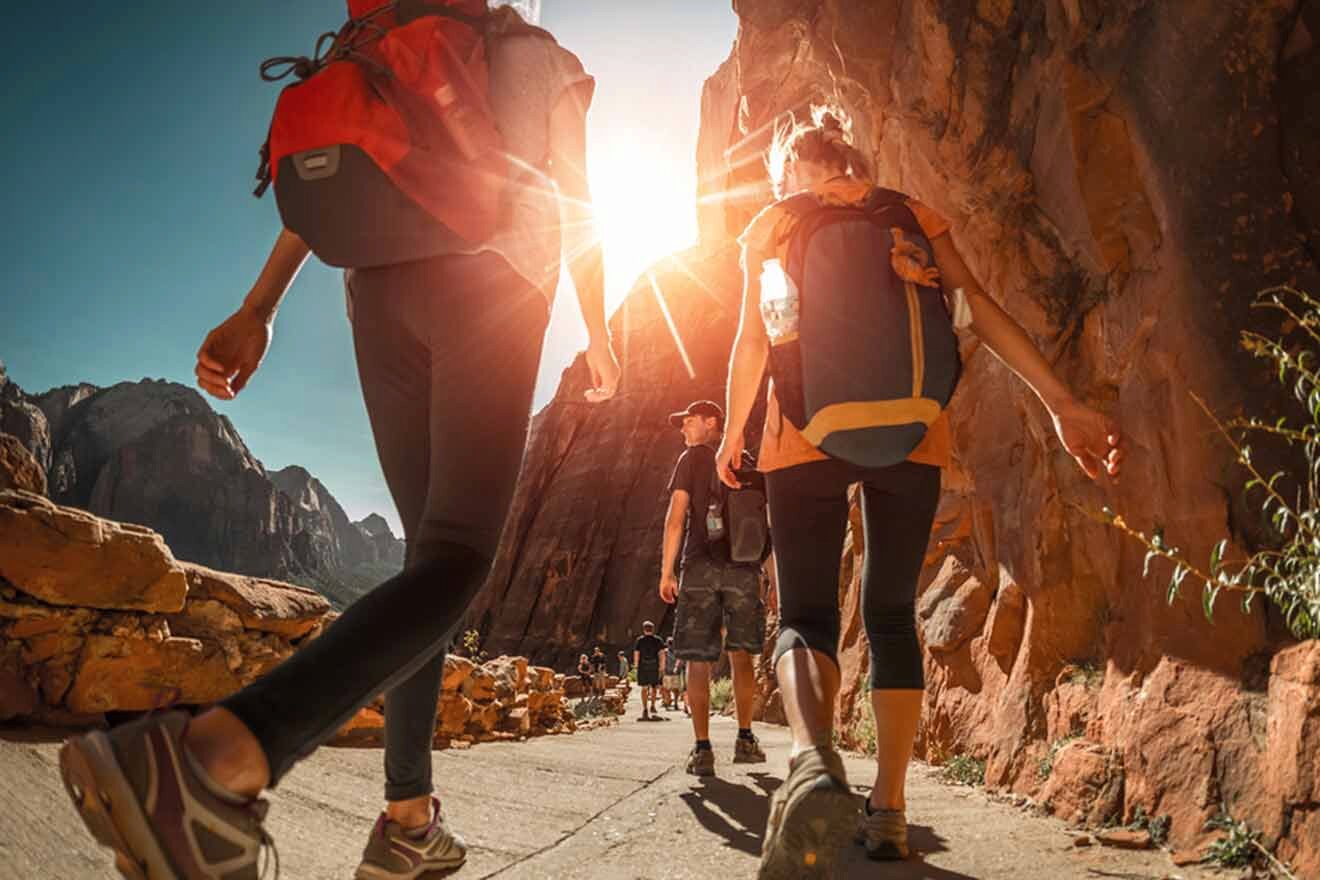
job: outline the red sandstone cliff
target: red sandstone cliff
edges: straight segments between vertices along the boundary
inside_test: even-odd
[[[1255,291],[1285,281],[1316,290],[1320,199],[1314,157],[1320,144],[1320,6],[1295,0],[1178,4],[1003,0],[868,4],[827,0],[735,0],[742,25],[732,55],[706,85],[700,145],[702,250],[684,257],[695,277],[667,268],[658,277],[697,374],[690,380],[648,283],[639,283],[613,325],[627,356],[622,398],[596,411],[580,403],[583,365],[569,369],[558,397],[538,418],[505,554],[474,618],[497,649],[562,660],[588,639],[620,644],[663,609],[654,595],[664,478],[679,445],[663,425],[664,412],[696,396],[719,398],[738,290],[729,241],[767,197],[759,157],[777,115],[832,96],[854,115],[860,144],[877,159],[880,183],[912,193],[948,217],[965,258],[992,295],[1017,317],[1079,394],[1123,423],[1129,457],[1119,486],[1090,485],[1060,448],[1041,406],[987,351],[974,350],[953,410],[956,446],[917,613],[928,651],[926,714],[919,747],[928,758],[968,751],[988,761],[987,783],[1037,795],[1058,812],[1096,821],[1169,814],[1176,844],[1196,842],[1205,819],[1222,807],[1258,826],[1303,873],[1320,865],[1320,646],[1290,646],[1264,612],[1246,617],[1227,604],[1209,625],[1194,602],[1166,606],[1159,585],[1141,577],[1142,550],[1085,515],[1107,503],[1138,523],[1163,522],[1196,559],[1236,524],[1229,504],[1240,482],[1186,392],[1197,390],[1219,411],[1231,412],[1269,387],[1234,347]],[[855,719],[856,683],[866,671],[851,564],[839,589],[845,609],[843,727]],[[1051,774],[1040,760],[1057,749]]]

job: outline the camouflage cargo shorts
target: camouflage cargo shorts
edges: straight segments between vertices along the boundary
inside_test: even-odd
[[[687,565],[682,573],[675,614],[674,651],[678,658],[689,661],[716,662],[721,654],[721,628],[724,630],[723,648],[731,651],[742,650],[756,655],[762,651],[765,628],[765,612],[760,596],[761,573],[758,568],[724,565],[704,560],[694,560]]]

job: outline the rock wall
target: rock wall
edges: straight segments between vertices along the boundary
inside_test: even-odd
[[[334,616],[326,599],[313,591],[286,584],[235,575],[176,560],[159,534],[144,528],[106,520],[28,492],[0,491],[0,722],[75,725],[104,723],[107,713],[147,711],[178,704],[203,705],[218,701],[265,673],[321,632]],[[436,743],[440,747],[572,732],[578,725],[565,696],[565,680],[549,668],[530,666],[524,657],[503,657],[481,664],[450,655],[437,708]],[[383,702],[379,699],[352,718],[335,739],[340,745],[377,746],[383,744]]]
[[[1285,282],[1315,291],[1320,212],[1314,158],[1320,145],[1317,3],[1283,0],[1183,3],[995,0],[860,4],[836,0],[735,0],[742,25],[732,55],[705,85],[699,153],[701,249],[658,271],[672,321],[657,311],[648,281],[641,280],[612,326],[628,353],[621,401],[594,411],[578,401],[586,377],[580,360],[566,374],[559,396],[537,419],[508,545],[476,620],[504,651],[518,645],[562,661],[588,641],[626,642],[641,618],[664,612],[654,594],[664,474],[678,448],[663,426],[664,411],[697,396],[719,399],[739,282],[728,242],[769,197],[761,157],[777,117],[829,97],[853,114],[858,143],[875,158],[879,183],[911,193],[950,219],[959,249],[988,292],[1019,320],[1081,398],[1113,414],[1123,426],[1129,456],[1119,485],[1090,485],[1061,449],[1041,405],[992,355],[972,344],[952,414],[956,446],[921,587],[919,625],[928,650],[926,711],[919,748],[930,759],[968,752],[987,760],[987,781],[1096,822],[1168,815],[1175,844],[1196,844],[1206,818],[1223,808],[1259,828],[1302,873],[1320,870],[1320,789],[1312,757],[1320,748],[1315,643],[1292,646],[1264,610],[1246,616],[1226,602],[1209,625],[1195,600],[1166,605],[1161,584],[1141,576],[1142,550],[1088,516],[1108,504],[1138,524],[1162,523],[1194,559],[1247,521],[1234,506],[1241,480],[1187,392],[1197,391],[1220,413],[1277,406],[1272,383],[1235,346],[1240,328],[1278,329],[1248,307],[1257,290]],[[854,729],[866,661],[857,613],[856,549],[844,548],[841,730]],[[701,366],[691,380],[672,341],[672,326]]]
[[[571,733],[580,727],[566,699],[564,677],[545,667],[531,666],[526,658],[504,656],[479,664],[460,656],[446,656],[433,745],[437,748],[464,748],[476,743],[519,740],[537,736]],[[362,709],[339,733],[331,744],[351,746],[382,746],[384,741],[383,700]]]
[[[1109,411],[1122,423],[1130,456],[1120,485],[1091,486],[1063,453],[1038,402],[985,351],[973,348],[953,412],[957,457],[949,472],[916,613],[927,654],[927,700],[920,749],[930,759],[967,751],[987,760],[987,780],[1093,821],[1168,814],[1175,842],[1195,842],[1207,818],[1222,807],[1262,829],[1299,867],[1317,865],[1315,787],[1274,778],[1317,748],[1314,644],[1283,649],[1264,612],[1246,617],[1227,604],[1209,626],[1195,601],[1166,606],[1159,584],[1141,578],[1141,551],[1086,515],[1108,504],[1141,524],[1161,522],[1196,559],[1235,524],[1227,449],[1205,442],[1209,425],[1186,394],[1194,390],[1229,413],[1269,386],[1234,347],[1256,290],[1283,283],[1316,288],[1314,212],[1301,207],[1311,177],[1289,155],[1316,148],[1314,113],[1297,98],[1320,64],[1296,2],[1211,4],[959,2],[888,5],[744,0],[734,77],[722,71],[707,88],[739,111],[725,173],[701,175],[732,189],[761,173],[746,157],[761,149],[775,116],[829,96],[853,113],[858,140],[876,160],[879,182],[912,193],[949,218],[963,256],[992,295],[1020,320],[1082,398]],[[842,730],[852,727],[868,662],[857,620],[856,547],[845,559]],[[764,197],[748,196],[702,218],[728,235],[739,228]]]
[[[145,528],[106,520],[28,492],[0,492],[0,718],[59,724],[95,722],[111,711],[148,710],[175,703],[202,704],[217,700],[259,676],[320,631],[330,609],[327,600],[308,589],[224,573],[176,560],[159,534]]]

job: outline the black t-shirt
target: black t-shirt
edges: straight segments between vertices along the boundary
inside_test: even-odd
[[[644,635],[637,639],[634,648],[639,657],[638,664],[639,670],[644,668],[654,670],[659,668],[659,654],[665,647],[664,641],[653,635]]]
[[[694,559],[710,558],[706,525],[706,518],[715,471],[715,451],[709,446],[702,445],[687,448],[679,457],[668,488],[669,494],[681,489],[689,494],[689,505],[685,527],[685,538],[680,560],[685,565]]]
[[[595,672],[607,672],[608,658],[602,653],[600,654],[593,654],[590,659],[591,664]]]

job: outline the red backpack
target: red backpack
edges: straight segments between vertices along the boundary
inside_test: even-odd
[[[338,32],[322,34],[312,58],[275,57],[262,64],[262,78],[274,82],[292,73],[299,79],[280,92],[262,157],[255,194],[260,197],[272,182],[284,227],[299,235],[322,261],[341,268],[395,264],[482,242],[494,232],[500,191],[507,174],[507,160],[488,100],[488,69],[485,44],[486,0],[348,0],[349,19]]]

